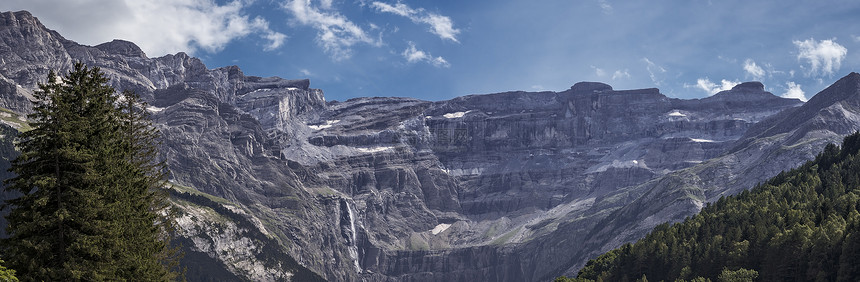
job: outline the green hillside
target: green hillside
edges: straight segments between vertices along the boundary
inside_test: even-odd
[[[631,281],[645,279],[649,281],[676,281],[680,280],[715,281],[855,281],[860,278],[860,158],[860,132],[845,138],[841,147],[830,144],[815,159],[793,170],[781,173],[767,182],[735,196],[723,198],[705,207],[699,214],[679,223],[659,225],[647,236],[634,244],[627,244],[589,261],[575,279],[561,277],[556,281]]]

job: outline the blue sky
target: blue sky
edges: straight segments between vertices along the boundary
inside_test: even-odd
[[[93,45],[116,38],[134,41],[151,57],[184,51],[202,59],[211,68],[238,64],[247,75],[310,78],[312,87],[322,89],[329,101],[365,96],[403,96],[438,101],[464,95],[518,90],[535,91],[562,91],[579,81],[602,81],[618,89],[659,88],[666,96],[680,98],[702,98],[743,81],[759,80],[774,94],[806,99],[849,72],[860,70],[860,1],[699,1],[523,0],[466,1],[370,0],[124,0],[3,0],[0,10],[29,10],[48,27],[79,43]]]

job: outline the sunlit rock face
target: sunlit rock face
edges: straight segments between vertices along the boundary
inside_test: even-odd
[[[658,223],[680,220],[698,211],[705,203],[742,190],[814,156],[826,143],[859,129],[858,75],[854,72],[807,102],[781,98],[765,91],[762,83],[748,82],[704,99],[683,100],[666,97],[658,89],[616,90],[604,83],[580,82],[561,92],[512,92],[467,96],[435,102],[406,98],[358,98],[345,101],[326,101],[321,90],[311,88],[311,81],[245,76],[237,66],[212,69],[185,53],[149,58],[132,42],[114,41],[92,47],[75,43],[46,28],[27,12],[0,13],[0,106],[27,114],[33,92],[51,69],[63,74],[76,60],[102,68],[115,88],[137,91],[149,104],[148,109],[163,135],[161,154],[171,170],[170,181],[181,190],[213,200],[206,205],[176,198],[173,202],[186,212],[179,221],[185,247],[200,273],[228,273],[240,278],[260,280],[294,279],[311,271],[331,281],[538,281],[574,273],[583,263],[599,253],[638,238]],[[303,268],[283,269],[295,262]]]

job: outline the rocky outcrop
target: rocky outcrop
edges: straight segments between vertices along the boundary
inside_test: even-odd
[[[42,26],[29,12],[0,13],[0,105],[19,113],[28,113],[31,95],[50,70],[64,73],[75,60],[102,68],[116,89],[137,91],[150,105],[152,116],[164,137],[160,152],[171,171],[175,203],[184,213],[178,222],[193,274],[188,280],[207,279],[206,273],[228,273],[239,279],[280,280],[321,277],[332,281],[462,281],[466,280],[537,281],[575,272],[587,259],[622,243],[634,240],[659,223],[679,220],[698,211],[706,203],[748,187],[814,156],[825,143],[858,129],[858,76],[855,72],[805,103],[767,93],[760,82],[748,82],[704,99],[683,100],[666,97],[657,89],[616,90],[604,83],[581,82],[562,92],[512,92],[467,96],[435,102],[406,98],[362,98],[326,102],[321,90],[310,88],[310,81],[247,76],[236,66],[209,69],[200,60],[181,53],[151,59],[132,43],[118,40],[91,47],[77,44]],[[188,200],[189,195],[208,201],[205,205]]]

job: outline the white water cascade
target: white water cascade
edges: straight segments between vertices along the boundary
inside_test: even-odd
[[[351,207],[348,201],[344,201],[348,214],[350,221],[351,239],[349,249],[348,247],[350,257],[353,259],[354,265],[358,273],[363,273],[359,263],[358,256],[358,250],[356,238],[355,218]]]

